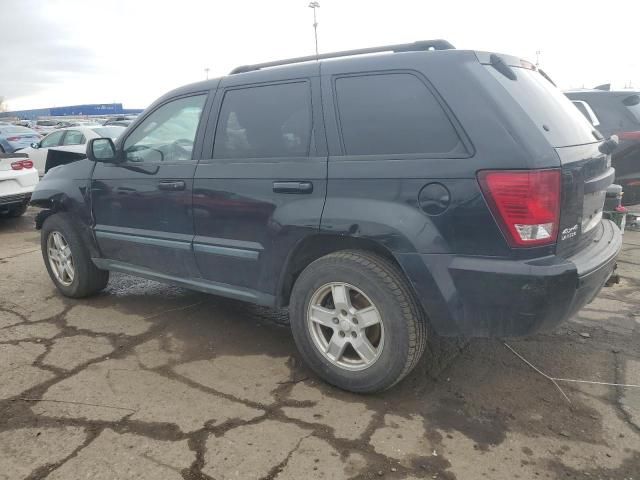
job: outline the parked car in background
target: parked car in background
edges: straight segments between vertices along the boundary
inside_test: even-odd
[[[5,217],[18,217],[25,213],[32,193],[39,180],[38,174],[34,167],[32,162],[24,154],[4,154],[0,153],[0,218]]]
[[[616,171],[616,183],[622,185],[624,193],[622,201],[624,205],[640,204],[640,91],[624,90],[615,91],[596,89],[568,91],[565,93],[593,126],[599,130],[605,137],[617,135],[620,143],[612,156],[612,165]]]
[[[33,128],[33,122],[30,120],[18,120],[12,123],[15,125],[29,128]]]
[[[124,119],[126,120],[109,120],[103,124],[106,126],[120,126],[127,127],[134,121],[132,120]]]
[[[324,380],[355,393],[390,389],[416,366],[425,348],[428,329],[447,336],[520,336],[554,328],[594,298],[610,276],[622,243],[619,227],[602,217],[605,192],[615,176],[602,138],[569,101],[534,65],[513,56],[457,49],[443,39],[291,59],[239,67],[225,77],[184,86],[162,96],[114,142],[110,138],[90,139],[86,158],[50,170],[34,193],[32,204],[43,208],[37,218],[44,264],[61,294],[78,299],[104,289],[112,270],[271,307],[288,307],[293,337],[304,361]]]
[[[35,142],[37,142],[43,137],[37,132],[29,128],[8,124],[0,125],[0,153],[12,153],[28,146]]]
[[[54,130],[41,140],[34,141],[31,145],[26,148],[21,149],[19,153],[26,153],[33,162],[40,176],[44,175],[47,169],[46,164],[49,149],[54,148],[58,150],[81,153],[85,153],[87,141],[93,138],[107,137],[115,140],[124,130],[124,127],[114,126],[94,126],[92,127],[71,127]]]
[[[59,121],[55,120],[42,119],[40,120],[36,120],[32,128],[39,133],[44,135],[54,130]]]

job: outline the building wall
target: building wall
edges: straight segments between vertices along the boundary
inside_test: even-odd
[[[50,116],[77,116],[108,115],[129,114],[140,113],[143,109],[124,109],[121,103],[114,103],[110,104],[92,104],[58,107],[4,112],[0,112],[0,117],[17,117],[21,119],[35,119],[39,117]]]

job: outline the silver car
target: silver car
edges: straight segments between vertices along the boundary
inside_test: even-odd
[[[0,153],[13,153],[17,150],[27,147],[33,143],[37,142],[41,139],[41,135],[29,128],[8,124],[0,124]]]

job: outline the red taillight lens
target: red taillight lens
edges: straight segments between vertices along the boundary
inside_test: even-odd
[[[24,168],[27,169],[33,168],[34,164],[31,160],[20,160],[11,163],[11,168],[14,170],[20,170]]]
[[[7,137],[7,141],[14,141],[12,142],[18,141],[22,138],[21,137],[13,136],[11,137]]]
[[[618,138],[621,140],[640,140],[640,131],[630,131],[628,132],[621,132],[617,134]]]
[[[561,174],[559,170],[532,170],[530,171],[484,171],[478,172],[478,179],[485,198],[511,246],[518,247],[536,246],[554,243],[557,237],[559,221],[559,208],[561,188]]]

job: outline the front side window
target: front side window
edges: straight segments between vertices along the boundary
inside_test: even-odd
[[[170,162],[191,160],[197,129],[206,98],[205,94],[187,97],[171,101],[161,106],[148,116],[126,139],[123,149],[126,160],[132,162]]]
[[[63,145],[81,145],[85,143],[85,138],[81,131],[73,130],[68,130],[64,138]]]
[[[226,158],[231,159],[246,158],[293,157],[308,156],[311,128],[310,88],[308,82],[297,82],[230,90],[226,92],[221,108],[215,137],[214,158]]]
[[[64,134],[64,131],[58,131],[52,133],[48,135],[41,141],[40,146],[42,148],[48,148],[58,146],[60,145],[62,138]]]
[[[420,79],[409,73],[392,73],[343,77],[336,79],[335,86],[344,147],[346,155],[403,154],[446,154],[457,151],[464,153],[464,149],[454,128],[444,111],[432,93]]]

